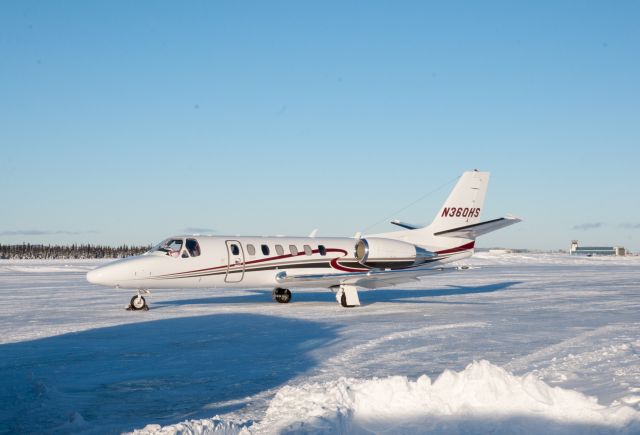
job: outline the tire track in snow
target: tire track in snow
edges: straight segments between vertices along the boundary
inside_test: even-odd
[[[422,336],[427,333],[454,329],[471,328],[483,328],[489,325],[487,322],[468,322],[464,323],[460,323],[441,325],[430,325],[425,327],[395,332],[369,340],[335,356],[330,358],[325,362],[325,366],[332,367],[348,364],[353,367],[355,360],[361,355],[371,350],[381,346],[391,341],[410,338],[418,336]]]
[[[513,372],[521,370],[530,370],[533,362],[538,361],[540,362],[549,361],[568,349],[577,347],[596,337],[609,335],[610,336],[618,332],[629,332],[630,329],[637,328],[640,324],[616,324],[603,326],[590,331],[585,332],[574,337],[567,339],[524,356],[513,360],[504,366],[508,370]]]

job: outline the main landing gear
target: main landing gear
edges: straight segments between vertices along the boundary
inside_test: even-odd
[[[125,309],[132,311],[137,311],[141,310],[148,311],[149,307],[147,304],[145,299],[142,294],[150,295],[149,291],[145,289],[138,289],[137,295],[133,296],[130,301],[130,305]]]
[[[336,299],[341,306],[346,308],[350,308],[361,305],[359,299],[359,298],[356,286],[342,284],[344,285],[335,286],[330,289],[336,293]]]
[[[272,299],[277,302],[280,303],[286,303],[290,302],[292,295],[290,289],[277,288],[272,291]]]

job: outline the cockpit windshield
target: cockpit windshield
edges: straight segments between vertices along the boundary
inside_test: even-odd
[[[184,239],[180,238],[169,238],[157,245],[148,252],[153,253],[162,254],[176,258],[180,257],[185,258],[196,257],[200,255],[200,247],[198,242],[196,239],[190,238],[186,239],[186,244]]]
[[[183,245],[183,239],[172,238],[164,241],[157,245],[156,247],[152,248],[150,252],[163,252],[167,255],[177,257],[179,256]]]

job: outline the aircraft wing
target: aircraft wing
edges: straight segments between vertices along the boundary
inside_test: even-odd
[[[470,225],[455,228],[434,233],[435,236],[455,237],[469,239],[474,239],[482,235],[489,233],[516,223],[521,222],[521,219],[510,216],[505,217]]]
[[[290,275],[283,271],[276,275],[277,282],[283,284],[290,284],[308,287],[330,287],[340,285],[351,285],[359,287],[372,289],[391,286],[407,282],[418,281],[419,276],[424,276],[468,269],[468,267],[463,266],[459,267],[418,268],[407,270],[373,270],[366,273],[317,274],[297,275]]]

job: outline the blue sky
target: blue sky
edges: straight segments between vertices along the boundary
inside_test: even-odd
[[[210,2],[13,2],[0,4],[0,232],[0,243],[31,242],[151,243],[192,228],[224,234],[304,234],[318,227],[321,235],[353,235],[357,230],[386,231],[390,224],[372,225],[389,215],[409,222],[429,223],[461,171],[476,168],[493,172],[483,217],[488,219],[510,213],[524,217],[524,223],[482,238],[480,245],[549,249],[566,248],[573,237],[589,244],[618,244],[640,251],[640,201],[636,192],[640,152],[640,2]],[[449,181],[448,185],[397,215],[392,213]]]

